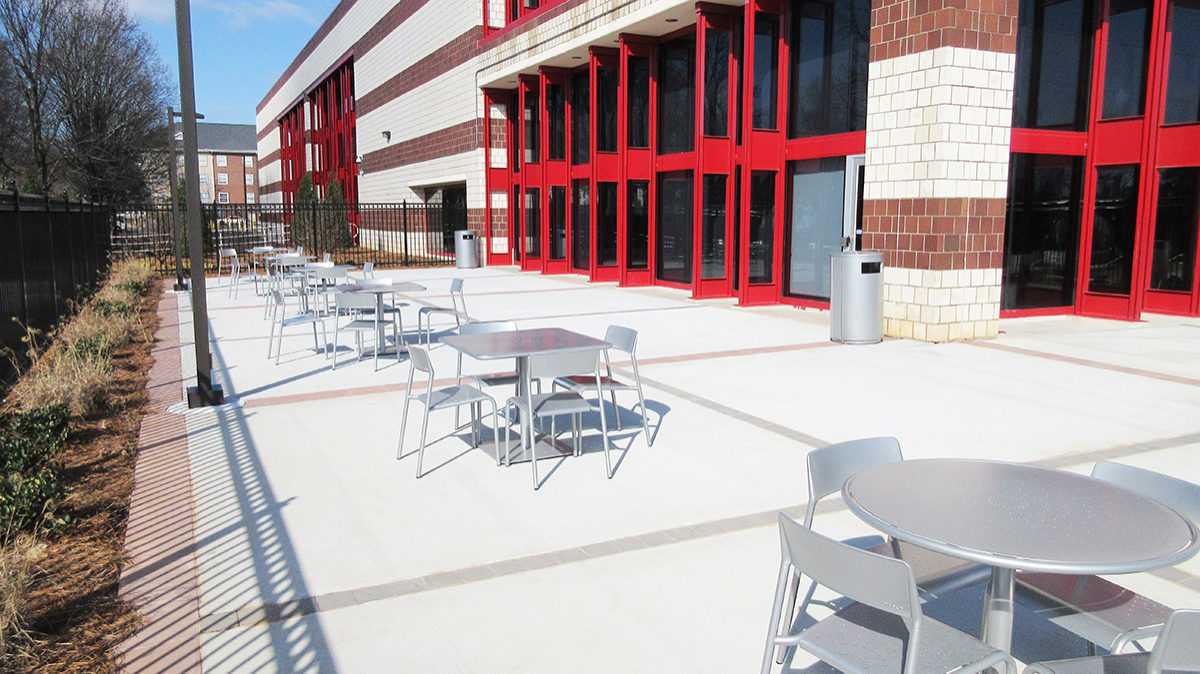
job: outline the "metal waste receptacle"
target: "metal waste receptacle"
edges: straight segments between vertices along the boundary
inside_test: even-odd
[[[455,230],[455,245],[456,267],[461,269],[464,268],[477,268],[479,265],[476,238],[475,234],[469,230]]]
[[[873,344],[881,341],[883,333],[883,254],[879,252],[843,251],[831,253],[831,312],[830,323],[831,341],[852,344]]]

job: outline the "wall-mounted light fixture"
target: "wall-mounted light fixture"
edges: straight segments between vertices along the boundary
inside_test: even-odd
[[[390,143],[391,138],[391,134],[390,130],[382,130],[382,136],[385,142],[386,143]]]
[[[358,167],[358,175],[361,176],[365,174],[365,168],[363,158],[361,154],[356,157],[356,163]]]

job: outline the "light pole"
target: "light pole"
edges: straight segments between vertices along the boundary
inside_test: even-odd
[[[175,111],[169,105],[167,109],[169,140],[169,179],[172,219],[172,229],[174,237],[174,246],[177,280],[173,290],[178,292],[187,290],[187,285],[183,278],[183,267],[182,263],[183,251],[183,228],[180,218],[178,203],[178,185],[176,157],[177,153],[175,122],[176,117],[182,117],[182,113]],[[204,119],[204,115],[197,114],[196,119]]]
[[[197,386],[188,388],[188,408],[223,404],[224,400],[222,388],[212,385],[211,374],[212,360],[209,343],[201,209],[199,187],[198,148],[189,0],[175,0],[176,19],[185,163],[185,176],[187,195],[187,223],[189,235],[191,289]]]

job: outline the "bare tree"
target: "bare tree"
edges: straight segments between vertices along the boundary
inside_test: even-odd
[[[50,61],[56,22],[63,0],[0,0],[0,28],[4,34],[3,44],[7,52],[9,63],[19,83],[28,125],[28,144],[32,162],[30,174],[26,176],[28,182],[36,182],[43,190],[51,185],[53,141],[58,129],[50,109]]]
[[[26,120],[21,107],[21,91],[10,60],[6,40],[0,35],[0,187],[6,187],[8,182],[21,180],[22,157],[27,155],[21,148],[27,135],[25,132]]]

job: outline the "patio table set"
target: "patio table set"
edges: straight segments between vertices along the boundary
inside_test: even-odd
[[[872,438],[829,445],[808,454],[809,502],[803,525],[780,513],[781,562],[761,672],[768,674],[774,662],[787,665],[798,647],[843,671],[970,672],[1001,668],[1015,673],[1017,664],[1010,654],[1014,641],[1037,636],[1013,633],[1017,589],[1038,602],[1054,625],[1087,640],[1090,656],[1033,663],[1025,672],[1127,672],[1200,671],[1200,610],[1172,610],[1096,576],[1153,570],[1182,563],[1200,552],[1200,486],[1148,470],[1106,461],[1098,463],[1090,476],[1026,464],[953,458],[904,460],[896,438]],[[837,492],[853,513],[888,537],[869,547],[860,541],[838,542],[812,530],[817,501]],[[979,639],[926,616],[921,605],[953,592],[972,591],[984,585]],[[832,602],[813,599],[818,586],[842,595]],[[810,611],[820,604],[833,613],[818,621]],[[1141,649],[1141,641],[1157,637],[1149,653]],[[806,595],[799,592],[802,576],[810,579]]]

